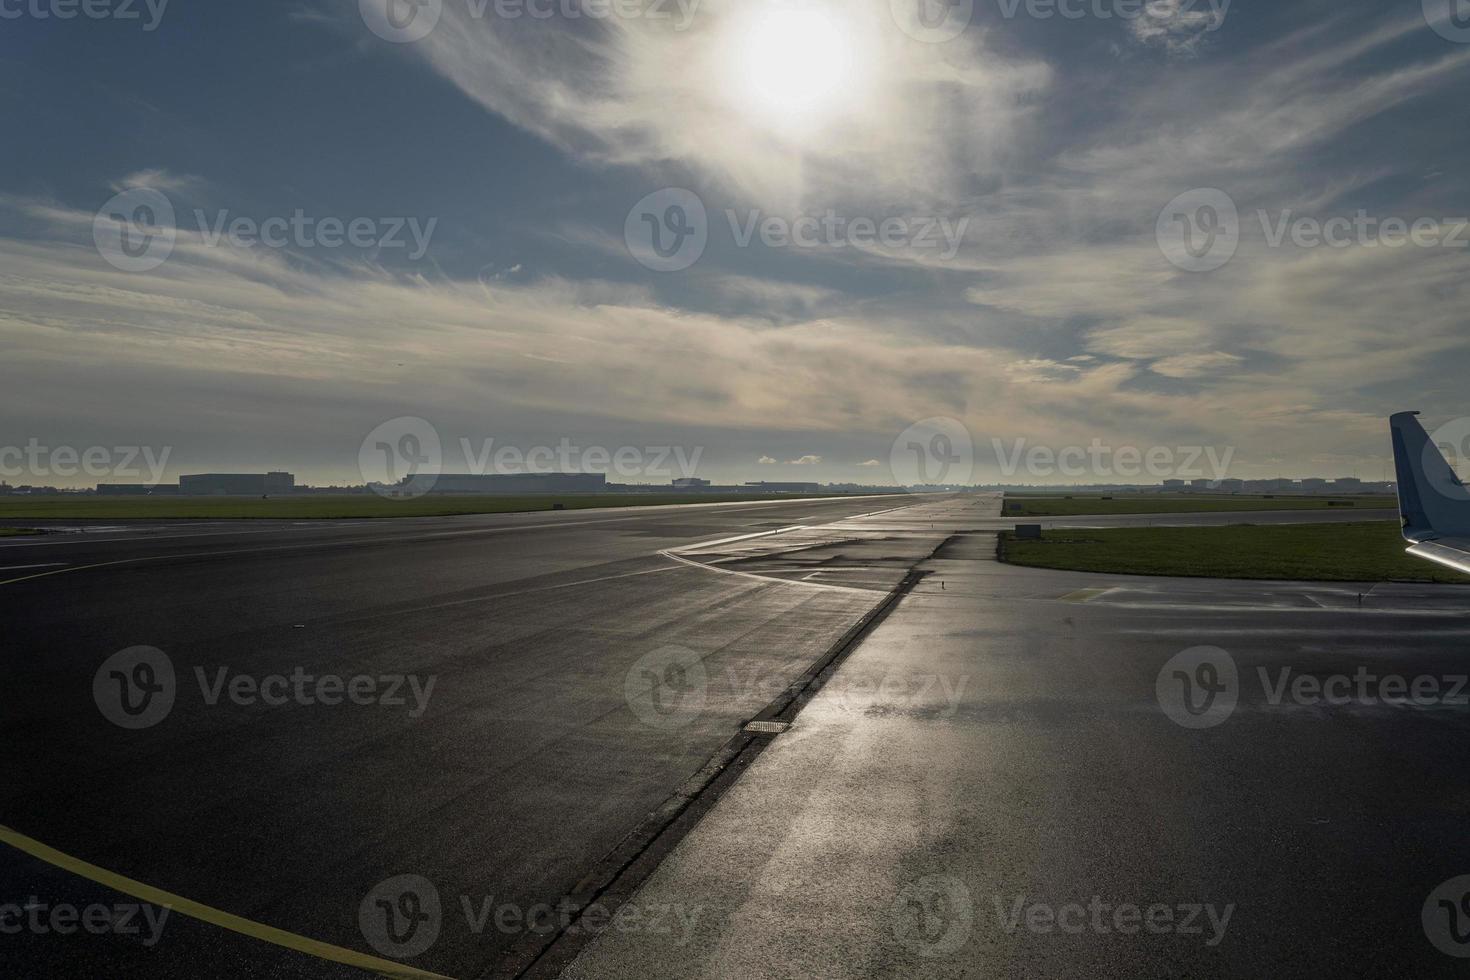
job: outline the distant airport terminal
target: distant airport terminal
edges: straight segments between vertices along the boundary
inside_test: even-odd
[[[729,494],[834,494],[889,492],[902,489],[938,492],[970,491],[1023,493],[1068,491],[1091,492],[1378,495],[1395,493],[1398,485],[1392,481],[1365,481],[1356,477],[1289,479],[1166,480],[1158,484],[1034,485],[936,485],[910,486],[751,481],[740,484],[716,484],[700,478],[680,478],[664,484],[625,484],[608,482],[605,473],[550,473],[472,474],[439,474],[434,480],[430,493],[445,495],[496,495],[654,493],[660,492]],[[295,494],[395,493],[394,485],[311,486],[298,484],[293,473],[277,471],[262,473],[215,473],[182,475],[177,483],[98,483],[94,490],[0,483],[0,495],[96,494],[106,496],[277,496]]]

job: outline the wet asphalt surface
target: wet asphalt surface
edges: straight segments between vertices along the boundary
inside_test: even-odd
[[[881,597],[882,592],[790,585],[703,569],[659,556],[661,549],[915,503],[908,497],[360,524],[356,526],[235,524],[76,534],[0,546],[0,620],[7,658],[0,763],[0,825],[88,863],[268,926],[376,956],[363,931],[360,904],[384,879],[413,874],[436,885],[448,913],[433,947],[409,958],[419,968],[461,977],[480,971],[525,930],[465,919],[462,905],[524,908],[555,901],[771,697]],[[7,963],[32,976],[74,976],[104,962],[109,976],[330,975],[338,968],[174,917],[151,946],[138,937],[24,931],[3,937]],[[173,671],[172,703],[161,717],[117,715],[125,693],[108,658],[139,646],[158,650]],[[96,886],[0,846],[5,902],[87,905]],[[664,675],[697,661],[708,676],[708,709],[688,725],[666,725],[652,700]],[[119,668],[134,708],[165,673],[137,676],[135,661]],[[120,728],[100,708],[105,701],[114,717],[152,722],[146,728]]]
[[[1470,877],[1470,805],[1470,589],[1459,587],[1224,582],[1047,572],[997,565],[990,534],[961,535],[919,568],[930,573],[856,649],[827,685],[660,866],[633,900],[639,907],[680,909],[683,928],[658,937],[627,928],[606,928],[565,974],[566,980],[691,977],[943,978],[1464,976],[1470,952]]]
[[[1464,966],[1430,945],[1419,912],[1436,885],[1470,869],[1467,710],[1463,705],[1270,704],[1257,668],[1328,678],[1356,671],[1449,678],[1464,670],[1470,593],[1442,587],[1305,586],[1092,576],[995,566],[988,503],[900,498],[325,525],[243,522],[135,526],[0,544],[0,615],[8,660],[0,761],[0,825],[96,866],[286,932],[451,976],[476,976],[526,936],[525,913],[555,901],[915,565],[929,574],[661,867],[639,896],[643,926],[609,929],[571,970],[573,976],[1163,976],[1447,974]],[[157,933],[60,935],[31,928],[0,936],[7,963],[28,976],[357,976],[356,970],[172,914]],[[1059,909],[1074,901],[1236,907],[1219,944],[1177,932],[1142,936],[1004,927],[1013,897]],[[1217,726],[1192,730],[1169,720],[1156,682],[1172,656],[1200,645],[1226,650],[1241,677],[1237,707]],[[86,878],[0,845],[1,902],[85,907],[135,901]],[[381,898],[408,874],[439,897],[434,940],[423,950],[383,935]],[[174,673],[173,701],[162,718],[140,698],[139,657],[103,668],[111,656],[143,645],[158,650]],[[289,694],[296,673],[311,697]]]

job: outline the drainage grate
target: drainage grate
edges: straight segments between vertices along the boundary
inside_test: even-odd
[[[769,734],[776,735],[784,733],[789,729],[791,723],[768,721],[751,721],[745,725],[744,731],[748,733]]]

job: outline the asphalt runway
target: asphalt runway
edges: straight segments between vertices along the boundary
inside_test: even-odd
[[[1230,650],[1245,678],[1262,665],[1324,675],[1357,667],[1448,675],[1463,663],[1470,593],[1449,587],[1240,583],[1096,576],[995,565],[996,497],[901,497],[369,522],[152,522],[0,543],[0,612],[9,660],[0,729],[0,825],[30,849],[0,845],[1,903],[83,907],[131,902],[99,872],[118,874],[249,923],[244,936],[175,911],[156,936],[23,931],[0,939],[20,975],[313,977],[361,975],[334,960],[343,950],[453,977],[481,976],[546,923],[555,904],[914,567],[925,577],[837,671],[827,687],[666,860],[635,902],[644,926],[605,931],[570,976],[866,976],[1321,975],[1312,965],[1413,963],[1420,976],[1450,965],[1417,934],[1420,905],[1433,884],[1470,869],[1465,708],[1271,706],[1254,681],[1227,725],[1188,731],[1162,716],[1154,680],[1174,652],[1206,644]],[[1215,947],[998,932],[981,916],[996,893],[1070,897],[1237,903],[1227,942]],[[894,903],[934,879],[958,883],[977,910],[960,946],[940,956],[891,923]],[[1053,519],[1053,527],[1263,521],[1262,514]],[[1332,511],[1274,515],[1300,523],[1371,517]],[[174,674],[172,705],[139,692],[164,685],[162,655]],[[371,678],[356,705],[343,692],[354,677]],[[416,896],[438,906],[401,905],[406,875]],[[342,677],[334,696],[315,679]]]
[[[81,861],[273,928],[368,954],[358,907],[381,881],[407,874],[433,882],[451,916],[414,966],[457,977],[479,972],[526,931],[459,915],[461,905],[524,908],[555,901],[702,765],[739,725],[816,658],[943,538],[940,531],[917,533],[896,548],[890,568],[856,568],[846,584],[779,582],[659,554],[692,543],[815,525],[900,506],[922,511],[925,501],[908,496],[478,517],[343,525],[244,522],[173,527],[156,524],[9,542],[0,547],[0,616],[8,654],[0,762],[0,825]],[[7,936],[7,959],[35,975],[71,975],[88,962],[111,962],[110,975],[195,976],[219,943],[233,976],[319,975],[323,964],[190,924],[147,948],[111,937]],[[173,706],[149,728],[123,729],[105,717],[93,686],[110,656],[142,646],[160,651],[175,676]],[[52,893],[61,879],[42,863],[1,848],[15,901]],[[660,714],[659,684],[678,689],[685,668],[702,670],[708,695],[701,711],[669,720]],[[373,678],[371,703],[324,704],[308,677]],[[142,705],[145,685],[160,683],[129,664],[101,680],[105,698]]]

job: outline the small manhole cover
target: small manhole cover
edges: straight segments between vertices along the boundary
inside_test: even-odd
[[[772,734],[781,734],[786,732],[791,725],[785,722],[763,721],[751,721],[745,726],[744,731],[749,733]]]

